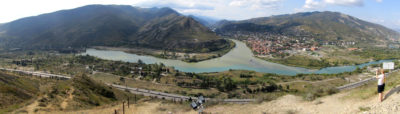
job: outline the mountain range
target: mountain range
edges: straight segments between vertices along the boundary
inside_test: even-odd
[[[258,33],[267,34],[284,35],[292,37],[303,37],[314,38],[321,42],[336,41],[353,41],[363,43],[385,43],[396,40],[399,40],[400,36],[398,32],[380,25],[372,23],[344,14],[336,12],[324,11],[326,12],[305,12],[301,13],[280,15],[268,17],[263,17],[250,19],[246,20],[236,21],[229,21],[225,20],[218,22],[213,26],[218,34],[224,35],[228,35],[248,33]]]
[[[36,16],[23,18],[4,24],[0,26],[0,39],[4,47],[14,47],[32,49],[55,49],[71,47],[76,48],[95,46],[111,46],[140,47],[156,49],[190,52],[209,51],[213,51],[228,47],[230,45],[227,40],[219,38],[216,34],[190,17],[184,16],[169,8],[142,8],[123,5],[90,5],[68,10],[63,10]]]
[[[170,50],[184,52],[209,52],[224,49],[231,47],[228,41],[219,37],[218,35],[227,36],[236,34],[251,33],[282,35],[293,37],[300,37],[315,38],[318,42],[341,41],[354,41],[363,44],[380,44],[398,40],[400,37],[399,33],[383,26],[365,21],[351,16],[336,12],[307,12],[256,18],[238,21],[220,20],[202,16],[185,16],[170,8],[142,8],[125,5],[89,5],[73,9],[65,10],[19,19],[8,23],[4,23],[0,25],[0,46],[7,48],[40,49],[83,48],[94,46],[129,47],[130,48],[147,48],[163,50]]]

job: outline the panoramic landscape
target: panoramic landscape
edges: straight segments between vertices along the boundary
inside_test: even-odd
[[[212,114],[298,114],[355,113],[400,113],[400,81],[400,14],[396,9],[400,2],[384,0],[300,0],[296,1],[282,0],[184,0],[107,0],[103,1],[89,0],[84,2],[39,0],[35,1],[6,1],[0,2],[0,92],[0,114],[36,114],[185,114]]]

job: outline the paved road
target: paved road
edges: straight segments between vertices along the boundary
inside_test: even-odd
[[[157,98],[170,100],[179,101],[186,101],[190,99],[188,98],[197,99],[196,97],[192,97],[179,95],[167,93],[154,91],[143,89],[128,87],[119,85],[111,84],[106,84],[115,87],[122,90],[127,90],[131,92],[131,93],[144,95],[145,96],[157,97]],[[206,101],[213,101],[226,102],[239,103],[243,103],[254,102],[257,100],[253,99],[217,99],[205,98]]]
[[[47,78],[54,78],[66,80],[72,78],[68,76],[66,76],[53,74],[45,73],[40,72],[28,71],[13,69],[0,68],[0,70],[4,70],[8,71],[17,72],[21,73],[28,74],[35,76]]]
[[[153,91],[145,89],[143,89],[128,87],[114,84],[110,84],[106,83],[107,85],[112,86],[119,89],[123,90],[127,90],[132,93],[134,94],[138,94],[146,96],[154,97],[162,99],[177,101],[187,101],[191,98],[193,99],[197,99],[196,97],[192,97],[179,95],[161,92]],[[47,73],[35,72],[31,71],[27,71],[11,69],[0,68],[0,70],[4,70],[14,72],[16,72],[28,74],[35,76],[47,78],[51,78],[67,80],[71,78],[72,77],[67,76],[51,74]],[[254,102],[257,100],[255,99],[217,99],[205,98],[206,101],[216,101],[221,102],[240,103],[245,103]]]

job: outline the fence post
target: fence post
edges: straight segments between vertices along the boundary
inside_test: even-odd
[[[125,101],[123,101],[123,114],[125,114]]]
[[[129,99],[130,101],[129,97],[128,95],[128,101],[127,99],[128,107],[129,108],[130,103]]]

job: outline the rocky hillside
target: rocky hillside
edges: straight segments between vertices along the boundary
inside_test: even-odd
[[[63,10],[46,14],[30,17],[20,19],[4,24],[0,26],[0,45],[4,47],[13,48],[38,49],[55,49],[71,47],[76,48],[95,46],[110,46],[141,47],[168,50],[195,52],[202,50],[210,51],[219,50],[219,49],[229,47],[229,43],[225,40],[217,37],[215,33],[211,31],[190,17],[184,16],[169,8],[142,8],[120,5],[90,5],[68,10]]]

